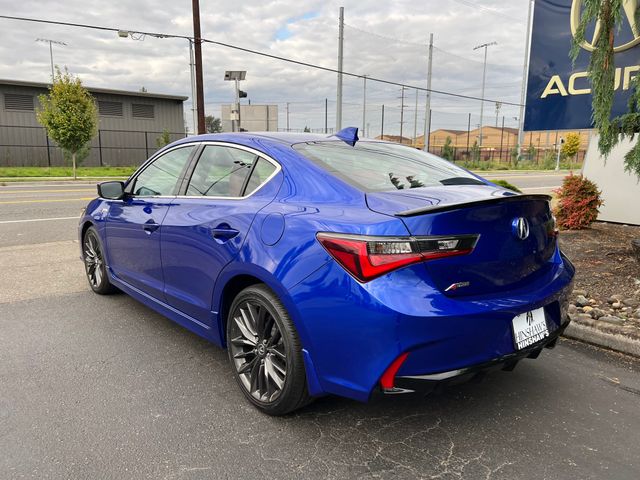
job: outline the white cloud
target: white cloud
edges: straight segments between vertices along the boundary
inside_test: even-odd
[[[528,0],[497,1],[491,0],[476,4],[470,0],[390,1],[304,1],[283,0],[201,1],[202,35],[207,38],[330,67],[336,67],[338,10],[342,3],[345,7],[345,70],[420,86],[426,86],[426,45],[430,31],[436,36],[432,88],[479,96],[482,70],[482,52],[472,50],[477,44],[497,40],[498,45],[490,48],[486,98],[519,102]],[[67,42],[67,47],[54,47],[54,60],[82,78],[86,85],[136,90],[143,86],[154,92],[190,95],[187,40],[146,38],[142,41],[118,38],[116,33],[0,19],[0,77],[47,82],[50,70],[48,45],[34,42],[39,36]],[[321,128],[324,124],[324,98],[329,99],[329,127],[334,125],[336,75],[205,43],[203,47],[205,95],[208,113],[219,114],[219,104],[232,99],[232,84],[223,81],[224,69],[245,69],[249,72],[242,88],[248,91],[252,103],[277,102],[280,106],[280,126],[284,127],[285,103],[290,102],[291,128]],[[183,35],[192,34],[191,1],[112,0],[108,2],[93,0],[68,0],[56,3],[32,0],[14,1],[0,0],[0,10],[3,14],[107,26],[130,30],[164,32]],[[380,133],[381,104],[385,104],[385,133],[397,133],[399,129],[399,87],[368,82],[368,120],[373,135]],[[433,127],[466,128],[468,111],[474,114],[473,123],[478,123],[479,102],[433,95]],[[346,77],[344,81],[344,125],[361,124],[362,79]],[[407,91],[405,132],[413,133],[415,91]],[[516,107],[503,106],[499,114],[507,116],[507,125],[515,126]],[[419,94],[418,133],[422,130],[424,114],[424,93]],[[486,116],[494,115],[494,105],[485,104]]]

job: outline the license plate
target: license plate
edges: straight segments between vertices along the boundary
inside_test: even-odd
[[[515,345],[518,350],[522,349],[535,343],[549,336],[549,331],[547,326],[544,308],[538,309],[523,313],[514,317],[512,321],[512,325]]]

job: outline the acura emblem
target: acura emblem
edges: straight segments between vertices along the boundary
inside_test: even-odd
[[[636,24],[635,16],[638,6],[638,0],[624,0],[622,4],[621,12],[618,13],[620,20],[620,24],[626,24],[633,35],[633,39],[623,44],[613,46],[613,52],[616,53],[630,49],[640,43],[640,32]],[[571,8],[570,25],[572,35],[575,36],[580,23],[583,10],[582,6],[585,2],[582,0],[573,0]],[[602,31],[601,22],[598,20],[595,25],[591,42],[586,38],[580,46],[584,49],[590,52],[594,51],[595,45],[599,39]]]
[[[530,230],[528,221],[523,217],[519,217],[514,220],[512,225],[513,225],[514,234],[521,240],[525,240],[529,236]]]

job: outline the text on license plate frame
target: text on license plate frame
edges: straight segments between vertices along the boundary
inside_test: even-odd
[[[521,350],[548,337],[549,333],[544,306],[515,316],[512,320],[512,329],[514,344],[517,350]]]

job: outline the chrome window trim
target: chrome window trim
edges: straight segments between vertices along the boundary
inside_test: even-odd
[[[198,199],[205,200],[242,200],[250,197],[256,193],[261,189],[282,170],[281,165],[271,157],[264,153],[254,148],[228,142],[216,141],[204,141],[198,143],[205,147],[210,145],[228,147],[246,151],[255,155],[267,161],[276,167],[273,173],[251,192],[241,197],[219,196],[187,195],[175,195],[176,198]]]
[[[198,148],[200,144],[199,142],[186,142],[174,146],[166,150],[162,149],[156,152],[141,165],[129,178],[125,183],[125,190],[131,182],[135,182],[137,178],[149,165],[162,156],[173,151],[181,148],[192,147]],[[175,198],[175,195],[159,195],[147,196],[133,195],[133,198]]]

